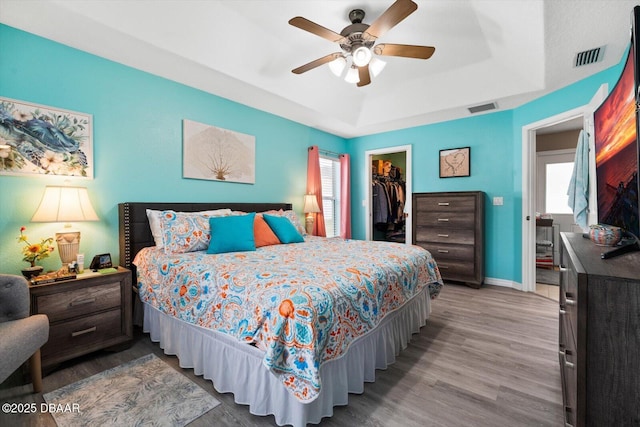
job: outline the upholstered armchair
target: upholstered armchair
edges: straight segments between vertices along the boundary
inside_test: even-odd
[[[46,315],[42,314],[29,316],[30,302],[28,283],[22,276],[0,274],[0,384],[4,381],[28,359],[30,359],[30,371],[34,392],[42,392],[42,382],[40,348],[49,340],[49,321]]]

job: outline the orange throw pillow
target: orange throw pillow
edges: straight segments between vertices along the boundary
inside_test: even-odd
[[[278,244],[282,243],[271,229],[262,216],[263,215],[256,215],[254,221],[254,232],[255,246],[258,247]]]

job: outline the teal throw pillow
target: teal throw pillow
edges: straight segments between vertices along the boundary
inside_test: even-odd
[[[264,219],[279,239],[281,243],[287,244],[288,243],[297,243],[304,242],[304,238],[302,236],[288,218],[280,216],[275,216],[266,214],[262,214]]]
[[[254,221],[255,213],[251,213],[246,215],[235,215],[209,218],[211,233],[211,238],[207,253],[210,254],[216,254],[230,252],[251,251],[255,251],[254,228]]]

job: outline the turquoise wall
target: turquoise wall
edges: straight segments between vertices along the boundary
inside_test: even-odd
[[[608,83],[610,88],[615,84],[624,64],[622,60],[618,65],[512,110],[461,119],[357,138],[350,140],[349,150],[354,166],[365,165],[365,151],[400,145],[412,145],[413,192],[458,191],[485,191],[485,277],[521,283],[522,272],[522,127],[541,120],[587,104],[595,94],[601,84]],[[439,178],[439,149],[471,146],[471,177]],[[352,194],[353,236],[360,239],[366,236],[363,201],[366,193],[366,174],[354,172]],[[492,201],[495,196],[503,197],[504,206],[493,206]]]
[[[272,201],[291,202],[300,215],[306,184],[306,152],[311,144],[335,152],[349,152],[352,157],[352,224],[354,238],[365,238],[365,226],[362,202],[365,198],[365,150],[412,144],[413,188],[415,192],[480,190],[486,192],[486,277],[521,282],[522,126],[586,104],[602,83],[615,84],[623,63],[515,109],[347,140],[171,81],[100,58],[0,24],[0,96],[93,115],[95,176],[93,180],[72,179],[72,184],[88,186],[100,222],[75,224],[84,232],[80,250],[89,255],[108,251],[118,259],[117,203],[128,201]],[[256,185],[182,179],[182,122],[184,118],[256,136]],[[61,184],[65,178],[0,176],[0,272],[17,273],[23,265],[17,240],[21,224],[28,227],[28,235],[35,240],[52,235],[61,225],[30,223],[30,219],[38,204],[45,185]],[[471,177],[440,179],[438,169],[439,149],[471,146]],[[59,258],[55,255],[44,263],[48,269],[59,268]],[[504,206],[492,206],[491,201],[494,196],[504,197]]]
[[[412,145],[412,175],[411,180],[413,192],[455,191],[484,191],[486,195],[486,274],[490,277],[514,277],[513,263],[516,255],[515,240],[510,232],[504,233],[503,230],[512,228],[513,161],[512,112],[508,111],[451,121],[352,139],[349,147],[353,165],[365,165],[365,151],[392,146]],[[439,150],[459,147],[471,147],[471,177],[439,178]],[[353,230],[354,238],[364,238],[366,234],[364,219],[365,213],[362,203],[366,196],[365,174],[353,173],[352,198]],[[504,206],[493,209],[489,202],[493,196],[504,196]]]
[[[73,224],[82,231],[81,251],[88,256],[109,251],[118,260],[118,203],[130,201],[236,201],[291,202],[300,216],[306,185],[307,147],[313,144],[334,152],[345,152],[345,139],[125,66],[0,24],[0,96],[93,115],[94,157],[95,178],[91,180],[70,178],[71,184],[87,187],[101,222]],[[256,136],[256,173],[254,185],[189,179],[182,179],[182,119],[188,119]],[[25,224],[30,241],[51,236],[63,225],[29,222],[38,205],[45,186],[62,184],[65,178],[44,176],[0,176],[0,272],[17,273],[28,264],[23,262],[17,238],[21,226]],[[41,264],[47,269],[57,269],[61,265],[56,252]]]

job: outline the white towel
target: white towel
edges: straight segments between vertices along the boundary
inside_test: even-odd
[[[581,130],[579,136],[576,149],[573,173],[570,182],[568,192],[568,205],[573,211],[575,222],[586,232],[588,229],[588,218],[589,182],[589,143],[587,131]]]

